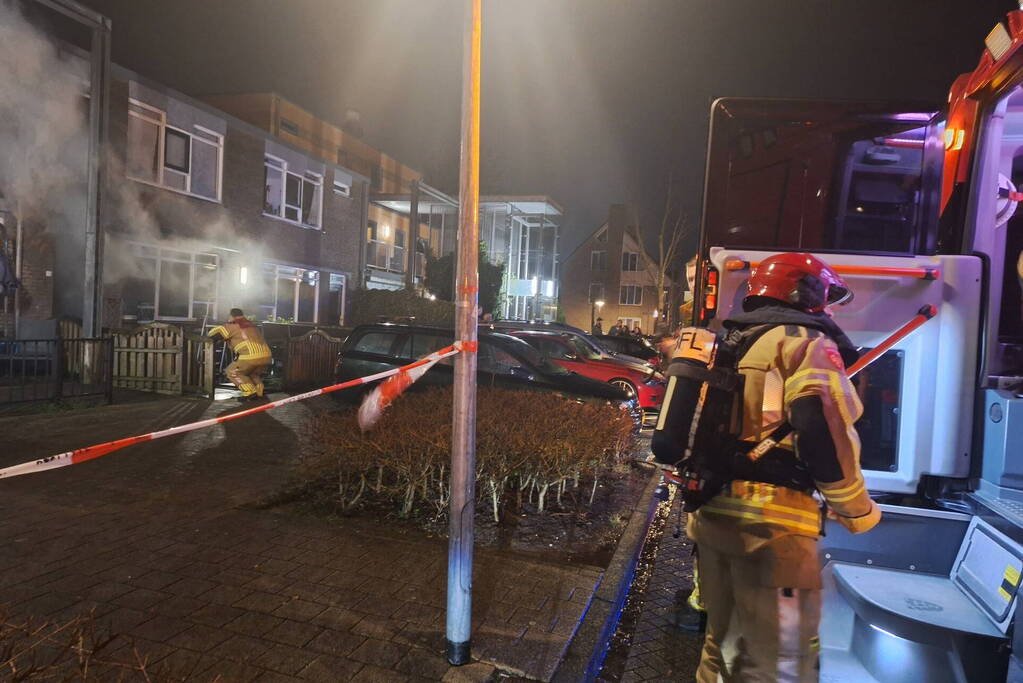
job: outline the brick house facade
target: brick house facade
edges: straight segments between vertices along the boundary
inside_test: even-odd
[[[349,290],[358,279],[360,235],[365,224],[365,200],[369,179],[340,166],[324,161],[253,126],[198,101],[115,67],[111,87],[109,133],[111,155],[108,178],[109,207],[105,215],[106,246],[104,283],[110,319],[120,319],[124,326],[156,319],[168,321],[222,319],[236,305],[258,319],[328,324],[341,324]]]
[[[564,259],[561,274],[560,304],[567,323],[590,331],[594,318],[603,318],[603,330],[605,334],[617,320],[621,320],[631,328],[638,325],[646,335],[654,332],[657,312],[656,272],[651,259],[641,244],[635,221],[635,213],[623,204],[610,205],[607,220],[578,247]],[[670,289],[672,283],[668,279],[665,285]],[[598,307],[596,301],[604,301],[603,305]]]

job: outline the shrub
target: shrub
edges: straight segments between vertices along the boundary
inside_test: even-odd
[[[98,625],[94,612],[80,614],[67,620],[36,620],[25,618],[17,619],[9,615],[6,609],[0,604],[0,679],[7,681],[28,681],[151,680],[147,670],[148,658],[136,649],[133,642],[126,645],[123,638],[109,633],[109,629]]]
[[[544,512],[552,495],[559,504],[569,482],[576,488],[583,477],[592,477],[591,501],[599,480],[632,449],[632,418],[614,405],[577,402],[554,394],[480,387],[478,394],[476,446],[476,491],[479,502],[486,499],[495,522],[499,521],[501,507],[509,492],[535,499],[538,512]],[[361,433],[354,414],[325,414],[312,419],[310,450],[300,463],[302,477],[321,491],[328,491],[331,503],[348,511],[366,500],[367,493],[396,505],[401,516],[408,516],[419,504],[438,517],[445,514],[450,494],[450,467],[452,404],[452,389],[448,387],[413,393],[392,404],[373,430]]]
[[[410,290],[385,290],[361,289],[353,292],[351,309],[348,323],[352,325],[366,324],[379,322],[382,317],[391,320],[406,318],[415,318],[415,323],[450,327],[454,327],[454,303],[443,301],[431,301]]]
[[[504,263],[496,264],[490,262],[485,242],[480,241],[478,255],[478,302],[483,312],[496,314],[504,281]],[[453,288],[456,265],[456,254],[452,252],[440,257],[427,254],[425,273],[425,286],[443,301],[455,301]]]

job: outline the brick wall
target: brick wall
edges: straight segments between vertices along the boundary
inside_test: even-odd
[[[225,317],[228,307],[239,306],[253,312],[260,302],[258,289],[263,261],[320,269],[320,322],[332,322],[328,272],[335,271],[346,275],[349,289],[357,282],[360,238],[364,228],[363,207],[364,182],[354,181],[350,198],[333,192],[333,170],[328,166],[323,182],[321,229],[311,229],[264,215],[264,159],[268,134],[225,116],[227,128],[224,140],[221,202],[215,202],[128,179],[124,172],[128,119],[128,83],[117,79],[111,86],[110,139],[113,160],[110,177],[112,203],[104,221],[114,249],[124,249],[124,242],[128,240],[171,247],[175,245],[232,250],[221,252],[220,286],[218,291],[219,317]],[[118,259],[116,253],[107,259],[105,279],[114,293],[132,264]],[[246,266],[249,280],[244,286],[240,281],[239,269]],[[170,97],[190,103],[183,95],[168,93]]]
[[[55,258],[54,237],[44,233],[41,226],[28,222],[23,227],[23,235],[22,264],[19,289],[17,299],[21,320],[48,320],[54,316],[54,278]],[[15,297],[12,295],[0,301],[0,338],[12,338],[14,334],[15,308]],[[15,266],[15,241],[10,234],[11,251],[8,255],[12,270]]]

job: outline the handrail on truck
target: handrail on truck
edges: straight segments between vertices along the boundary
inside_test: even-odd
[[[940,269],[929,267],[896,267],[829,264],[832,270],[841,275],[891,277],[906,277],[924,280],[935,280],[940,277]],[[756,268],[760,262],[756,261],[748,261],[736,258],[725,261],[725,267],[727,271],[733,272]]]

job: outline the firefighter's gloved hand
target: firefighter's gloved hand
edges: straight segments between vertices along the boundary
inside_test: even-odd
[[[868,512],[862,515],[855,517],[847,517],[839,514],[829,507],[827,515],[830,519],[838,522],[851,533],[856,534],[862,533],[870,530],[880,522],[882,514],[880,509],[876,502],[869,500],[870,508]]]

